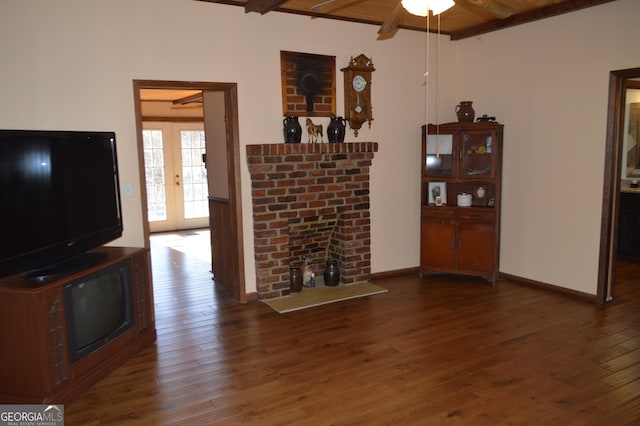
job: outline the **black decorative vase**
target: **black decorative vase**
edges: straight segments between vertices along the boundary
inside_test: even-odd
[[[283,127],[284,139],[285,143],[300,143],[302,136],[302,128],[296,116],[289,116],[283,119]]]
[[[327,286],[335,286],[339,285],[340,281],[340,268],[338,264],[338,261],[334,260],[327,260],[326,265],[324,272],[324,284]]]
[[[303,274],[301,268],[297,265],[291,265],[290,268],[290,292],[301,292],[303,285]]]
[[[340,143],[344,142],[346,125],[346,121],[341,117],[331,117],[330,122],[327,128],[327,134],[328,142],[333,143]]]

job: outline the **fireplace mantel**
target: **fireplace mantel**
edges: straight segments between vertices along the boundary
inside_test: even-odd
[[[371,272],[369,190],[369,169],[378,146],[377,142],[358,142],[354,143],[311,144],[268,144],[250,145],[246,147],[248,168],[251,175],[253,209],[257,291],[259,299],[266,299],[289,294],[289,268],[292,263],[299,263],[301,253],[313,261],[315,274],[321,276],[326,259],[330,257],[338,260],[341,266],[342,283],[346,284],[367,281]],[[307,237],[300,237],[301,229],[313,228]]]
[[[285,144],[263,144],[247,145],[247,155],[249,159],[256,156],[268,156],[290,154],[316,154],[339,153],[370,153],[373,157],[373,153],[378,151],[378,142],[357,142],[355,143],[301,143],[297,144],[293,143]]]

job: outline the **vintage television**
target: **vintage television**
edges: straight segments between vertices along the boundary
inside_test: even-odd
[[[0,277],[20,273],[28,278],[40,281],[87,267],[98,261],[90,250],[120,237],[123,231],[116,150],[116,140],[114,132],[0,130],[0,232],[3,242],[0,246]]]
[[[64,287],[64,302],[67,326],[68,351],[70,362],[74,363],[98,349],[129,329],[135,324],[131,270],[131,261],[127,260],[68,283]]]

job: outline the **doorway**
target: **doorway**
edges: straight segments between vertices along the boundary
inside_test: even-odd
[[[208,224],[211,236],[212,257],[217,260],[218,268],[213,265],[212,270],[216,282],[224,285],[232,290],[235,299],[243,302],[247,301],[245,286],[244,261],[239,154],[237,84],[231,83],[189,82],[149,80],[133,80],[140,177],[140,189],[142,205],[145,248],[150,246],[149,240],[151,229],[148,217],[147,188],[145,176],[145,164],[144,123],[162,121],[153,116],[143,114],[140,94],[142,90],[151,89],[194,91],[201,93],[183,97],[180,101],[183,105],[195,102],[199,99],[203,104],[203,117],[206,122],[208,114],[220,114],[223,128],[222,137],[217,137],[216,156],[204,156],[208,170],[224,169],[225,199],[221,200],[217,197],[207,196],[209,215]],[[219,105],[207,105],[206,93],[215,94],[214,99],[220,99]],[[212,167],[214,160],[225,167]],[[215,204],[223,204],[225,208],[217,208]],[[209,133],[205,127],[205,139]],[[226,260],[221,263],[220,258]]]
[[[620,198],[620,187],[623,152],[625,105],[626,91],[631,82],[640,78],[640,67],[610,72],[606,142],[604,174],[603,203],[601,225],[601,238],[597,292],[597,302],[605,303],[613,300],[615,292],[618,234],[617,230]]]

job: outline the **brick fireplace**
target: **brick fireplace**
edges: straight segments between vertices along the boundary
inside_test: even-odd
[[[346,284],[367,281],[371,272],[369,190],[369,169],[378,146],[375,142],[320,144],[264,144],[247,146],[247,163],[251,175],[254,228],[254,242],[258,299],[268,299],[289,294],[289,268],[292,263],[301,264],[301,256],[305,256],[313,262],[313,269],[317,277],[322,277],[327,259],[339,260],[341,275],[341,283]]]

